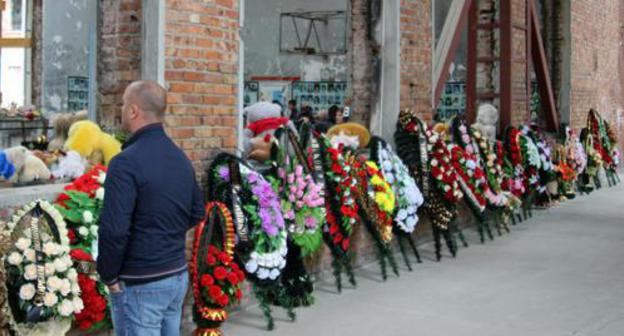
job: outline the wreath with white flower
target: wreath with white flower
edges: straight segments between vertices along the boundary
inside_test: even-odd
[[[424,207],[431,219],[436,251],[437,260],[441,260],[441,238],[443,236],[452,255],[456,255],[456,248],[449,229],[456,214],[456,204],[463,195],[459,189],[456,175],[451,167],[444,142],[437,133],[431,131],[426,124],[411,111],[405,110],[400,112],[394,139],[397,145],[397,153],[408,168],[425,197]]]
[[[72,315],[79,312],[84,308],[80,293],[77,271],[73,267],[65,222],[55,207],[46,201],[38,200],[28,204],[15,213],[2,235],[11,239],[14,243],[2,260],[7,273],[8,305],[3,311],[10,315],[13,329],[19,334],[25,334],[36,328],[45,334],[54,335],[65,332],[70,328]]]
[[[403,162],[394,152],[391,146],[382,139],[378,137],[373,137],[369,145],[371,152],[371,157],[379,166],[383,175],[392,188],[396,198],[396,212],[394,218],[394,232],[397,236],[397,240],[406,265],[411,271],[411,266],[405,252],[402,239],[407,239],[415,254],[418,262],[420,262],[420,257],[411,235],[414,231],[418,222],[418,208],[423,205],[424,199],[413,177],[411,176],[407,167]]]
[[[227,205],[233,217],[237,235],[236,258],[246,271],[248,278],[253,284],[254,291],[261,304],[269,329],[273,328],[273,320],[269,304],[275,303],[290,310],[280,279],[282,272],[286,265],[287,247],[287,233],[279,197],[269,182],[259,173],[254,170],[237,157],[227,153],[221,153],[216,157],[208,171],[208,200],[221,202]]]

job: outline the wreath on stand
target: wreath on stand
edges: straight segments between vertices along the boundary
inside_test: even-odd
[[[294,307],[311,305],[314,301],[313,293],[313,282],[304,265],[304,258],[313,255],[323,245],[322,228],[325,223],[325,203],[324,190],[325,186],[314,179],[313,170],[309,164],[309,159],[300,145],[299,140],[295,133],[288,129],[279,129],[275,134],[280,141],[274,146],[272,156],[273,173],[269,179],[281,197],[281,203],[289,239],[289,244],[286,267],[281,278],[282,284]]]
[[[108,304],[108,291],[104,283],[100,281],[96,268],[99,217],[103,206],[104,191],[103,187],[106,177],[106,167],[97,165],[66,187],[55,203],[57,209],[66,221],[68,228],[68,236],[71,248],[71,256],[79,273],[78,280],[85,305],[85,309],[75,315],[76,323],[81,330],[91,333],[112,328],[111,314]]]
[[[600,156],[602,163],[602,167],[604,168],[609,186],[613,186],[619,182],[619,178],[616,170],[618,161],[617,149],[616,149],[615,144],[617,141],[615,134],[608,124],[600,115],[596,110],[592,109],[588,112],[587,123],[588,134],[591,139],[593,150]],[[598,181],[597,186],[601,185]]]
[[[488,140],[476,127],[472,127],[471,132],[475,145],[478,149],[482,167],[489,187],[484,194],[488,202],[488,209],[493,215],[497,232],[500,236],[503,230],[510,232],[508,224],[505,218],[505,214],[509,209],[511,205],[508,194],[506,194],[502,187],[505,177],[503,169],[502,153],[497,153],[495,145]]]
[[[370,149],[371,157],[380,168],[382,173],[386,180],[391,186],[396,198],[396,211],[394,219],[393,231],[396,237],[402,255],[406,265],[411,272],[411,265],[406,253],[403,241],[407,240],[416,257],[418,263],[421,263],[421,259],[412,236],[418,222],[418,208],[422,206],[424,202],[423,196],[414,179],[410,174],[408,169],[398,156],[394,152],[389,144],[379,137],[373,137],[369,145]]]
[[[574,182],[576,190],[583,191],[580,180],[582,175],[586,168],[587,164],[587,155],[585,152],[584,147],[579,138],[575,134],[571,128],[567,127],[565,133],[564,150],[565,148],[565,158],[568,165],[574,170],[575,176]]]
[[[454,226],[453,221],[457,213],[456,204],[462,196],[457,183],[457,177],[450,167],[449,162],[445,161],[443,153],[446,149],[443,141],[439,143],[439,137],[433,140],[433,133],[427,129],[427,125],[423,122],[410,111],[406,110],[400,112],[395,135],[395,141],[397,145],[397,153],[406,165],[425,197],[424,209],[431,219],[433,233],[434,237],[437,261],[441,260],[441,238],[444,237],[447,246],[454,257],[457,251],[451,230]],[[434,150],[436,144],[440,145],[439,148],[442,153]]]
[[[390,266],[394,274],[399,275],[398,268],[394,256],[391,245],[393,234],[393,217],[396,202],[395,195],[390,186],[377,166],[373,161],[367,161],[364,157],[360,156],[354,166],[358,181],[357,186],[357,201],[360,209],[359,214],[372,237],[376,247],[383,281],[387,279],[387,262]]]
[[[190,270],[193,298],[194,297],[193,318],[197,326],[194,335],[199,336],[222,336],[219,327],[228,317],[227,308],[239,304],[243,295],[241,284],[245,280],[245,276],[239,265],[234,259],[234,250],[236,238],[232,215],[225,204],[217,202],[209,202],[206,206],[206,213],[205,218],[198,226],[195,231]]]
[[[509,176],[513,176],[509,186],[510,191],[522,201],[522,209],[523,217],[518,214],[518,220],[526,220],[529,214],[535,196],[536,188],[539,183],[538,168],[535,167],[540,163],[539,155],[535,147],[529,147],[529,142],[519,129],[513,127],[509,127],[506,132],[507,135],[505,144],[507,156],[506,168],[506,172]]]
[[[522,134],[531,141],[537,150],[539,161],[538,176],[539,174],[539,184],[536,197],[536,204],[542,206],[547,206],[550,202],[552,196],[557,196],[556,175],[554,169],[554,165],[552,161],[552,147],[544,135],[536,128],[532,128],[524,124],[521,128]]]
[[[0,310],[4,316],[8,317],[12,330],[18,335],[64,335],[71,327],[72,316],[84,308],[78,283],[78,274],[72,263],[66,225],[60,213],[49,202],[39,200],[30,203],[17,212],[1,234],[12,243],[1,260],[6,274],[7,299]]]
[[[251,282],[253,291],[259,302],[267,322],[268,329],[272,330],[274,326],[270,304],[275,303],[286,308],[291,319],[295,318],[291,303],[282,286],[280,278],[286,265],[287,248],[287,234],[279,197],[269,182],[259,173],[254,170],[237,157],[227,153],[222,153],[217,156],[208,170],[207,200],[216,201],[226,204],[233,216],[237,237],[235,259],[239,265],[243,265],[248,278]]]
[[[453,143],[448,145],[452,160],[453,165],[459,177],[460,186],[464,195],[464,199],[471,210],[477,221],[477,227],[481,242],[485,243],[485,232],[491,240],[493,235],[487,220],[486,211],[488,203],[485,194],[490,193],[490,188],[486,178],[485,172],[483,171],[479,148],[474,141],[468,127],[463,120],[454,117],[451,128]]]
[[[351,238],[356,224],[360,221],[359,208],[356,198],[358,190],[357,185],[358,181],[354,175],[356,162],[355,157],[348,152],[344,152],[341,148],[333,148],[327,138],[321,135],[317,138],[324,171],[324,178],[326,186],[325,204],[326,210],[326,221],[323,231],[323,237],[332,254],[332,266],[338,292],[342,291],[342,282],[341,275],[344,270],[351,284],[356,287],[356,282],[351,263],[353,254],[351,250]]]

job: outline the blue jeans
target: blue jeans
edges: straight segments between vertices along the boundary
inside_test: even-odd
[[[183,302],[187,291],[189,280],[188,271],[160,280],[139,285],[127,286],[122,283],[122,291],[118,293],[111,293],[112,314],[114,327],[116,336],[176,336],[180,335],[181,322]]]

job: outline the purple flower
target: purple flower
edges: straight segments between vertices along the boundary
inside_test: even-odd
[[[225,166],[223,166],[219,168],[218,173],[220,178],[225,181],[229,181],[230,179],[229,168]]]
[[[261,207],[258,214],[261,220],[262,224],[262,228],[267,234],[271,236],[275,236],[277,233],[277,228],[273,225],[271,211],[267,208]]]

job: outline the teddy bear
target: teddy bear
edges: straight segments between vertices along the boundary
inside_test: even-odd
[[[244,130],[243,157],[258,161],[262,161],[266,150],[266,145],[261,142],[269,143],[274,135],[276,130],[282,127],[287,127],[296,134],[298,134],[295,126],[289,118],[281,117],[281,107],[276,104],[265,102],[259,102],[244,109],[247,125]]]
[[[371,137],[370,132],[363,125],[353,122],[348,122],[333,126],[328,130],[327,135],[333,147],[337,147],[340,145],[356,149],[358,148],[362,149],[367,147]]]
[[[496,133],[498,122],[499,117],[499,113],[497,109],[491,104],[486,103],[479,106],[476,119],[476,122],[473,126],[475,127],[491,141],[496,141]]]
[[[65,151],[77,151],[83,158],[87,158],[93,164],[103,163],[106,166],[114,156],[121,152],[121,143],[112,136],[102,131],[98,125],[88,120],[82,120],[74,123],[70,128],[68,133],[68,137],[64,145]],[[99,156],[101,152],[101,159]]]
[[[14,167],[14,174],[8,178],[8,181],[14,183],[28,183],[36,181],[47,181],[52,178],[52,174],[44,162],[25,147],[21,146],[16,146],[4,150],[7,159]]]
[[[58,114],[54,117],[52,121],[52,125],[54,130],[54,138],[48,145],[48,151],[52,152],[57,151],[62,149],[67,139],[70,128],[75,122],[87,119],[87,111],[83,110],[75,113],[62,113]]]

